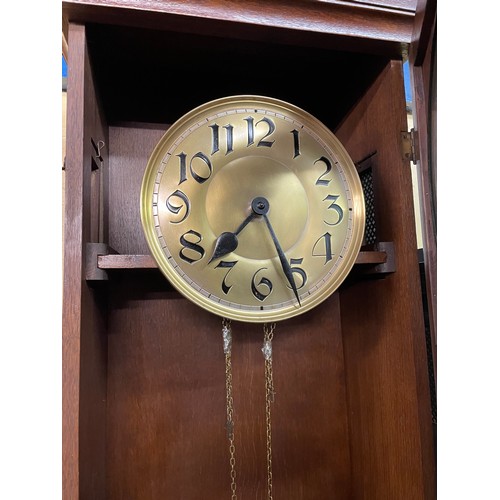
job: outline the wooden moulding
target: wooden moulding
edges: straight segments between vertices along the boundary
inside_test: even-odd
[[[245,2],[234,0],[192,3],[182,1],[140,0],[66,0],[62,2],[63,32],[67,30],[68,22],[86,23],[92,22],[185,32],[196,32],[206,34],[221,34],[228,37],[252,39],[265,38],[280,42],[323,47],[327,45],[384,54],[394,57],[401,56],[401,45],[411,41],[415,10],[404,3],[390,7],[373,2],[352,3],[342,2],[315,2],[313,9],[310,2],[302,1],[290,2],[283,0],[271,2],[264,0]],[[199,18],[203,18],[203,24],[199,23]]]
[[[113,270],[150,269],[157,269],[158,267],[152,256],[148,255],[128,255],[118,254],[111,248],[107,245],[102,243],[88,243],[86,255],[86,281],[93,281],[107,280],[108,276],[107,271]],[[381,275],[394,272],[395,268],[393,242],[380,242],[368,248],[363,248],[360,252],[356,260],[355,265],[358,273],[366,275]]]

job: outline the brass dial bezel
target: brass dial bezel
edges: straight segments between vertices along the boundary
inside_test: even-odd
[[[303,109],[284,101],[269,97],[249,95],[240,95],[221,98],[206,103],[190,111],[170,126],[157,144],[149,158],[143,179],[140,197],[140,205],[141,219],[145,236],[152,255],[161,271],[181,294],[199,306],[217,315],[239,321],[261,323],[285,320],[310,310],[328,298],[343,282],[353,267],[363,240],[365,221],[365,207],[362,186],[354,164],[342,144],[324,124]],[[214,301],[199,290],[202,286],[195,288],[183,277],[175,269],[171,262],[171,257],[160,241],[158,234],[159,216],[153,202],[160,165],[169,149],[176,142],[182,142],[182,137],[189,135],[189,130],[199,125],[202,120],[210,121],[218,113],[240,108],[260,110],[270,110],[274,115],[288,117],[301,123],[316,135],[324,148],[332,152],[335,158],[336,168],[341,170],[349,189],[351,205],[349,209],[350,233],[346,248],[334,271],[310,298],[306,297],[300,307],[292,300],[280,307],[267,310],[248,310]],[[167,230],[166,235],[162,235],[164,243],[169,237]],[[237,279],[236,273],[233,278]]]

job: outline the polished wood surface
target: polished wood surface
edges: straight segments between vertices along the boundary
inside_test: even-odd
[[[227,443],[224,428],[225,417],[224,360],[221,349],[221,320],[200,310],[173,291],[161,275],[120,275],[113,278],[109,297],[108,328],[107,482],[109,499],[181,498],[188,500],[224,498],[229,495]],[[281,395],[274,408],[273,431],[275,473],[273,479],[277,499],[323,498],[327,491],[336,491],[340,498],[348,498],[350,485],[348,438],[338,300],[336,296],[312,314],[279,325],[276,333],[274,366],[276,391]],[[263,338],[261,326],[234,323],[233,379],[237,430],[238,486],[243,497],[265,498],[265,475],[264,365],[261,350]],[[110,247],[119,252],[141,251],[145,244],[138,208],[141,182],[148,154],[158,140],[163,130],[122,126],[110,128]]]
[[[63,490],[66,498],[105,499],[105,428],[104,424],[106,411],[106,369],[105,298],[91,291],[85,281],[84,268],[86,243],[96,237],[91,221],[95,219],[92,202],[92,148],[91,137],[98,136],[107,140],[107,135],[98,106],[86,44],[84,26],[72,25],[69,31],[69,65],[67,109],[67,136],[64,238],[63,329],[62,355],[63,371],[62,404],[63,416]]]
[[[397,9],[405,10],[415,12],[418,0],[347,0],[353,3],[362,3],[366,5],[368,4],[378,8],[383,7]]]
[[[107,486],[109,499],[138,500],[154,499],[217,500],[230,497],[228,443],[225,432],[225,382],[220,319],[198,308],[174,292],[164,289],[169,286],[160,278],[131,277],[122,275],[114,282],[110,302],[108,335]],[[273,361],[276,398],[273,408],[273,479],[275,499],[325,499],[332,493],[337,498],[350,498],[350,467],[341,334],[338,297],[334,296],[317,309],[303,318],[278,324],[273,345]],[[233,379],[238,497],[265,499],[266,480],[264,361],[261,351],[263,338],[262,326],[233,322]]]
[[[158,267],[152,256],[148,255],[127,255],[110,254],[106,255],[97,255],[97,267],[100,269],[106,269],[110,270],[117,269],[157,269]],[[382,251],[361,251],[358,255],[355,264],[382,264],[387,262],[387,253]]]
[[[410,51],[410,61],[413,66],[422,66],[427,58],[427,52],[432,45],[436,26],[437,6],[437,0],[419,0],[416,2],[415,15],[415,19],[413,27]]]
[[[140,215],[140,192],[142,180],[149,156],[166,129],[166,126],[153,128],[133,126],[129,127],[109,127],[110,150],[117,153],[110,155],[109,213],[109,245],[117,254],[149,254],[149,249],[143,233]]]
[[[424,325],[414,223],[410,166],[399,154],[397,131],[406,129],[405,109],[397,104],[405,99],[401,62],[391,62],[368,92],[347,117],[336,132],[355,162],[370,155],[373,159],[374,193],[377,210],[377,231],[381,239],[393,241],[397,271],[382,280],[358,283],[343,289],[340,298],[345,360],[351,447],[353,497],[368,500],[393,498],[418,499],[434,499],[435,465],[432,442],[432,426]]]
[[[81,212],[82,202],[81,194],[76,193],[65,203],[64,250],[64,277],[62,351],[62,369],[63,373],[62,386],[62,448],[64,465],[62,479],[66,498],[78,498],[79,479],[79,444],[78,440],[79,428],[79,367],[80,345],[80,327],[79,323],[81,302],[80,271],[82,256]],[[66,184],[78,186],[83,185],[82,172],[79,166],[83,161],[83,153],[80,138],[83,134],[84,121],[83,110],[80,101],[83,97],[84,75],[84,28],[74,28],[70,29],[71,43],[71,60],[73,70],[68,78],[72,91],[67,103],[67,141]],[[72,226],[71,219],[75,220]]]
[[[436,140],[437,132],[436,128],[437,118],[437,68],[436,64],[437,52],[437,35],[436,0],[419,1],[412,45],[410,52],[410,63],[414,100],[414,126],[418,133],[419,159],[417,163],[419,188],[421,195],[421,214],[423,234],[423,245],[426,286],[426,293],[434,368],[434,379],[437,380],[437,248],[437,163]]]
[[[236,0],[200,2],[149,0],[66,0],[62,2],[63,28],[70,22],[94,22],[222,36],[238,39],[265,39],[271,42],[341,49],[360,50],[397,57],[401,54],[401,43],[410,43],[413,26],[414,12],[411,8],[388,9],[382,2],[378,5],[374,2],[321,2],[276,0],[271,2],[264,0],[255,0],[244,2]]]

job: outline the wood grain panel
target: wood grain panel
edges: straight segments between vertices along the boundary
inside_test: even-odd
[[[236,0],[197,2],[150,0],[67,0],[62,2],[63,26],[67,21],[80,22],[95,22],[222,36],[243,39],[264,39],[278,43],[297,44],[304,46],[318,46],[381,53],[396,57],[401,53],[400,43],[409,43],[412,34],[413,12],[406,10],[379,8],[371,2],[364,3],[295,1],[277,0],[271,2],[264,0],[255,0],[243,2]]]
[[[220,319],[202,310],[169,290],[162,276],[121,276],[113,287],[109,319],[109,349],[107,465],[108,500],[158,499],[217,500],[230,497],[228,444],[225,432],[225,384]],[[310,314],[278,325],[273,346],[275,388],[277,393],[273,409],[273,478],[275,498],[300,499],[350,498],[350,473],[346,406],[338,300],[336,295]],[[261,351],[263,337],[262,326],[233,322],[233,370],[236,459],[238,498],[266,499],[266,479],[264,361]]]
[[[85,27],[71,24],[69,28],[69,66],[68,89],[67,146],[65,181],[65,237],[63,299],[63,430],[63,489],[64,499],[105,499],[105,436],[106,362],[105,311],[106,300],[88,287],[84,277],[85,246],[92,236],[91,157],[92,153],[91,138],[97,136],[107,138],[105,126],[99,110],[86,46]]]
[[[92,266],[95,266],[99,269],[107,270],[130,269],[158,269],[158,265],[151,255],[135,255],[107,254],[97,253],[95,257],[97,262],[92,262]],[[355,265],[364,265],[385,264],[388,260],[388,255],[386,251],[360,251],[356,259]],[[103,252],[108,250],[103,247]]]
[[[81,279],[82,253],[82,223],[81,218],[83,173],[81,167],[84,154],[81,139],[83,135],[83,113],[85,36],[83,27],[71,27],[68,34],[72,49],[69,53],[69,63],[71,67],[68,76],[68,86],[72,91],[68,92],[67,107],[67,146],[65,180],[66,184],[65,193],[72,188],[72,195],[65,200],[65,213],[64,236],[65,243],[64,256],[63,311],[62,353],[62,442],[63,464],[62,477],[63,495],[67,498],[78,498],[79,478],[79,465],[78,461],[79,447],[79,376]]]
[[[418,0],[346,0],[349,2],[357,4],[371,5],[375,8],[388,8],[399,9],[409,11],[414,13],[416,9],[417,3]]]
[[[382,280],[354,284],[341,292],[341,307],[350,426],[353,490],[353,499],[434,499],[434,462],[432,442],[431,412],[424,329],[411,188],[411,176],[409,164],[401,159],[398,140],[400,130],[405,130],[404,95],[401,62],[391,62],[370,90],[352,111],[337,131],[337,135],[356,162],[377,150],[373,167],[374,191],[377,208],[378,234],[380,239],[394,242],[396,272]]]
[[[143,177],[149,156],[165,131],[167,127],[161,128],[159,124],[156,129],[144,126],[118,127],[110,127],[109,136],[111,154],[109,161],[110,174],[109,189],[109,246],[121,254],[149,254],[149,249],[143,233],[140,217],[140,191]]]
[[[437,381],[437,221],[437,164],[436,143],[437,101],[437,61],[436,0],[425,2],[419,1],[418,10],[418,16],[413,35],[414,41],[411,47],[410,56],[410,64],[414,101],[414,126],[418,136],[418,157],[417,166],[419,189],[421,196],[421,212],[423,235],[423,244],[427,302],[434,368],[434,377]]]

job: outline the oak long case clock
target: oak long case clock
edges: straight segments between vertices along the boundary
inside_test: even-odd
[[[64,226],[63,381],[63,499],[85,500],[229,499],[231,495],[224,389],[225,379],[220,316],[233,318],[232,378],[238,498],[266,498],[266,402],[261,320],[277,323],[273,340],[272,431],[273,499],[335,498],[339,500],[433,499],[434,457],[425,330],[409,161],[401,155],[400,133],[408,128],[400,47],[410,41],[416,16],[408,2],[394,0],[401,8],[389,9],[381,2],[290,2],[285,10],[280,2],[207,2],[202,11],[191,2],[63,0],[63,30],[69,46],[68,61]],[[363,183],[366,221],[375,229],[359,250],[363,205],[351,159]],[[333,132],[341,147],[316,120]],[[149,161],[147,187],[142,182]],[[145,237],[141,203],[149,236]]]

